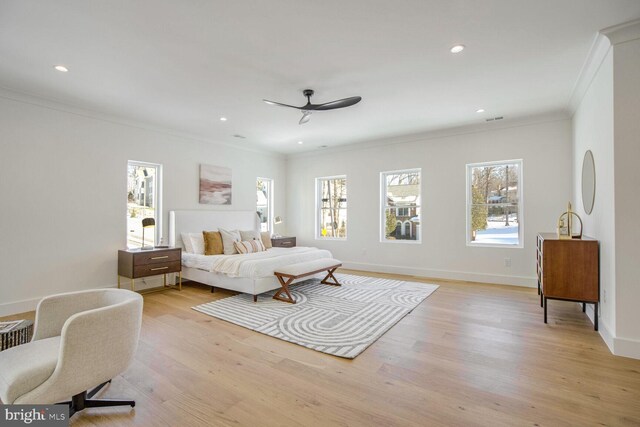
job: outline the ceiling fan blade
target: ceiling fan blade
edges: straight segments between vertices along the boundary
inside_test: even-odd
[[[266,104],[284,107],[288,107],[297,109],[301,109],[303,107],[299,107],[281,103],[264,99],[263,100]]]
[[[314,105],[313,111],[319,111],[337,109],[346,107],[357,104],[362,99],[359,95],[354,97],[351,97],[334,101],[329,102],[322,104]]]
[[[300,125],[306,123],[310,120],[311,114],[311,112],[310,111],[302,110],[303,114],[303,115],[299,122]]]

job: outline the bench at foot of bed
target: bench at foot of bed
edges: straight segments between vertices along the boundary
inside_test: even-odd
[[[333,274],[338,267],[342,266],[341,261],[331,258],[322,258],[316,260],[294,264],[284,267],[279,268],[274,274],[279,280],[281,287],[274,295],[273,298],[284,302],[295,304],[295,300],[290,293],[288,287],[294,280],[326,271],[327,275],[320,283],[335,286],[342,286]],[[287,296],[281,295],[283,292]],[[253,300],[256,301],[255,295]]]

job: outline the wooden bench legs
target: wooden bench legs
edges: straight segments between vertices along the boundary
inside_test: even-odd
[[[295,300],[289,291],[289,285],[296,279],[304,276],[292,276],[275,273],[280,283],[281,287],[274,295],[273,298],[277,300],[293,304],[295,304]],[[329,285],[334,286],[341,286],[337,279],[333,274],[338,267],[338,266],[329,269],[326,276],[320,283]],[[308,274],[314,274],[316,272]],[[330,278],[333,281],[329,281]],[[287,296],[281,294],[283,293]]]
[[[328,273],[326,277],[321,281],[322,284],[326,284],[334,286],[341,286],[341,285],[338,281],[333,274],[338,267],[334,267],[334,268],[328,270],[327,273]],[[329,282],[328,279],[332,278],[333,282]]]
[[[295,278],[295,276],[291,276],[287,277],[285,281],[281,275],[276,275],[280,283],[281,287],[274,295],[273,298],[281,301],[290,303],[295,304],[295,300],[294,300],[289,291],[288,287]],[[287,296],[280,296],[283,291]]]

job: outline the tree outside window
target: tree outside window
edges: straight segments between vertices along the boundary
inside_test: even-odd
[[[520,246],[522,242],[521,183],[522,160],[508,161],[467,165],[467,180],[468,190],[467,194],[468,216],[468,243],[472,245],[503,245]]]
[[[321,239],[347,239],[347,180],[346,176],[316,178],[317,194],[317,212],[318,218],[317,223],[316,238]]]

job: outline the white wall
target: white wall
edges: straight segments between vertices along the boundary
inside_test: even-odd
[[[117,285],[117,251],[126,245],[126,173],[128,160],[138,160],[163,164],[164,179],[163,206],[163,229],[167,232],[167,211],[175,209],[208,209],[253,210],[256,202],[255,176],[275,178],[276,212],[284,212],[285,159],[279,155],[244,150],[94,118],[34,104],[0,97],[0,228],[0,270],[3,276],[0,282],[0,315],[33,309],[38,298],[52,293]],[[229,166],[233,171],[233,206],[198,205],[198,176],[200,163]]]
[[[569,120],[561,120],[501,128],[483,131],[463,132],[448,136],[422,136],[413,141],[370,147],[360,143],[356,149],[321,151],[290,157],[287,163],[287,229],[298,237],[299,244],[327,248],[348,267],[374,271],[396,272],[423,276],[531,286],[535,286],[535,237],[538,231],[554,231],[557,218],[564,210],[571,195],[572,164],[571,149],[571,124]],[[466,164],[509,159],[523,159],[524,249],[473,247],[466,246]],[[422,244],[381,243],[379,237],[380,204],[379,172],[407,168],[422,168]],[[314,232],[315,209],[314,181],[316,177],[346,174],[348,183],[348,239],[344,241],[315,241]],[[511,258],[511,268],[505,267],[504,258]]]
[[[616,275],[617,335],[619,339],[615,353],[640,358],[640,311],[638,307],[640,300],[640,269],[638,252],[638,245],[640,241],[640,226],[638,222],[640,215],[640,113],[640,21],[636,21],[635,30],[635,39],[614,44],[613,58],[614,110],[614,157],[615,171]]]
[[[613,52],[609,50],[573,117],[573,207],[583,221],[583,233],[600,241],[600,326],[605,340],[610,341],[616,330],[616,301],[615,250],[614,179],[613,78]],[[591,214],[587,215],[584,210],[581,189],[582,166],[584,155],[587,150],[593,151],[596,170],[596,187],[595,202]]]

